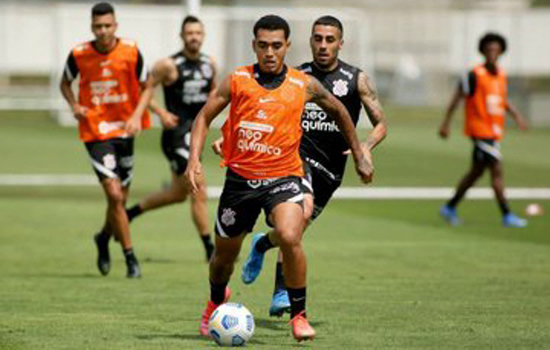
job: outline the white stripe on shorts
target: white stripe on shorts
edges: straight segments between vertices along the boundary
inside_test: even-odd
[[[93,159],[90,158],[92,165],[97,171],[103,174],[109,178],[118,178],[118,176],[112,171],[107,168],[102,164]]]

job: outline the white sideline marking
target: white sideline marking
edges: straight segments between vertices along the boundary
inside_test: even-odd
[[[448,199],[454,194],[454,188],[448,187],[342,187],[335,192],[334,197],[344,199]],[[98,181],[95,175],[73,174],[0,174],[0,186],[98,186]],[[507,188],[506,193],[507,197],[511,199],[550,199],[550,188]],[[494,196],[492,188],[472,188],[467,194],[467,198],[474,199],[492,199]],[[222,191],[222,187],[216,186],[209,186],[207,195],[211,198],[219,198]]]

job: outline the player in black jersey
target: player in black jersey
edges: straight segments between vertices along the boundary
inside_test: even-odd
[[[130,221],[144,212],[168,205],[185,201],[191,194],[191,210],[194,223],[203,242],[208,261],[213,251],[208,221],[205,185],[201,186],[201,190],[194,194],[189,189],[184,177],[190,152],[190,132],[196,116],[215,87],[216,68],[213,59],[200,51],[204,37],[204,28],[202,22],[196,17],[187,15],[182,24],[181,35],[184,45],[183,50],[169,57],[156,62],[153,69],[134,115],[136,117],[141,115],[151,100],[155,89],[158,85],[163,84],[166,109],[158,111],[164,129],[162,135],[162,149],[170,164],[172,172],[172,179],[170,187],[150,195],[137,204],[126,210]]]
[[[356,125],[363,105],[373,128],[368,134],[366,141],[362,145],[365,155],[369,156],[371,150],[386,137],[386,127],[384,113],[378,99],[376,90],[371,80],[361,70],[338,59],[338,56],[343,44],[343,26],[337,18],[330,16],[322,16],[314,22],[310,42],[314,61],[300,65],[298,69],[318,79],[328,91],[338,98],[347,109]],[[304,225],[306,226],[320,214],[342,181],[347,157],[347,145],[336,124],[323,109],[314,103],[307,103],[302,118],[303,135],[300,147],[301,156],[304,162],[306,176],[302,180],[304,195]],[[260,273],[265,252],[274,246],[270,238],[271,232],[267,234],[260,233],[253,236],[251,251],[243,267],[242,276],[243,282],[247,284],[252,283]],[[269,312],[271,316],[281,316],[290,309],[290,302],[283,282],[281,253],[276,267],[276,279],[272,302]]]

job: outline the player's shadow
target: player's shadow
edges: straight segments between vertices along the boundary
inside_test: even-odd
[[[288,331],[289,327],[288,325],[289,321],[281,319],[280,320],[274,319],[258,318],[254,318],[255,324],[258,328],[262,328],[270,330],[281,331]],[[322,327],[325,322],[321,321],[311,321],[310,324],[314,327]]]
[[[177,333],[179,334],[150,334],[138,335],[135,337],[141,340],[148,340],[167,339],[186,340],[190,340],[210,342],[212,340],[208,338],[198,334],[181,334]]]

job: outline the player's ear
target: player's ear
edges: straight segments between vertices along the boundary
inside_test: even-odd
[[[256,52],[256,39],[253,39],[252,42],[252,46],[253,52],[257,53]]]
[[[287,46],[286,44],[288,50],[289,47],[290,49],[291,43],[291,41],[289,40],[287,40]]]
[[[342,38],[339,43],[339,50],[343,50],[342,49],[344,43],[344,41]]]

